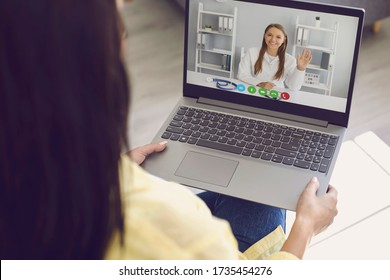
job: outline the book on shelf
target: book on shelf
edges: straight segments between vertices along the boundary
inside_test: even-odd
[[[228,19],[229,18],[225,17],[223,19],[223,33],[228,33]]]
[[[223,54],[222,57],[221,69],[223,70],[230,71],[231,65],[231,55]]]
[[[303,29],[302,36],[302,46],[306,46],[309,45],[309,30],[307,29]]]
[[[227,61],[226,70],[229,71],[230,71],[231,65],[231,55],[227,55]]]
[[[199,49],[203,49],[208,50],[210,49],[210,45],[209,38],[208,34],[198,33],[197,38],[197,45]]]
[[[328,70],[332,70],[333,69],[334,61],[334,55],[329,53],[324,53],[326,52],[322,53],[321,60],[320,68]]]
[[[231,34],[233,33],[233,18],[228,18],[228,33]]]
[[[300,46],[302,45],[302,38],[303,28],[299,27],[297,31],[297,33],[296,44]]]
[[[199,50],[202,46],[202,35],[203,34],[199,33],[197,35],[197,47]]]
[[[220,16],[219,15],[218,22],[218,32],[223,33],[223,21],[224,17]]]

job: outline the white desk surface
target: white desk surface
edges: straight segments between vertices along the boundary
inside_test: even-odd
[[[390,235],[390,228],[388,224],[390,220],[390,205],[389,207],[358,223],[350,227],[330,238],[310,247],[305,254],[304,259],[329,260],[377,260],[381,259],[386,260],[390,260],[390,243],[389,239]]]
[[[288,92],[290,95],[290,99],[286,100],[282,100],[279,102],[286,102],[299,104],[308,106],[315,107],[341,112],[345,112],[346,105],[347,99],[333,96],[329,96],[321,94],[315,94],[307,92],[301,91],[292,91],[288,89],[284,88],[276,88],[274,89],[280,92]],[[218,77],[208,74],[201,73],[187,70],[187,83],[199,85],[206,87],[216,88],[215,82],[207,82],[206,79],[208,77],[214,78],[218,78],[236,83],[237,84],[243,84],[247,89],[250,85],[236,79],[224,78]],[[233,91],[238,93],[253,96],[260,98],[267,98],[257,94],[251,94],[246,91],[242,92],[237,90]]]

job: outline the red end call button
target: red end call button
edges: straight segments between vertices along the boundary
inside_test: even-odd
[[[288,100],[290,98],[290,94],[287,92],[282,92],[281,94],[281,98],[284,100]]]

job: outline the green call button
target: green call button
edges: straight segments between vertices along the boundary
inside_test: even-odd
[[[247,90],[248,90],[249,93],[254,94],[256,92],[256,88],[253,86],[249,86]]]
[[[263,88],[260,88],[259,90],[259,94],[263,96],[266,96],[267,94],[267,89]]]
[[[271,90],[270,93],[270,97],[276,99],[279,97],[279,92],[275,90]]]

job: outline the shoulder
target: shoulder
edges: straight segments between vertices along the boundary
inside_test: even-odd
[[[258,55],[260,51],[260,48],[256,47],[252,47],[247,50],[248,53]]]

